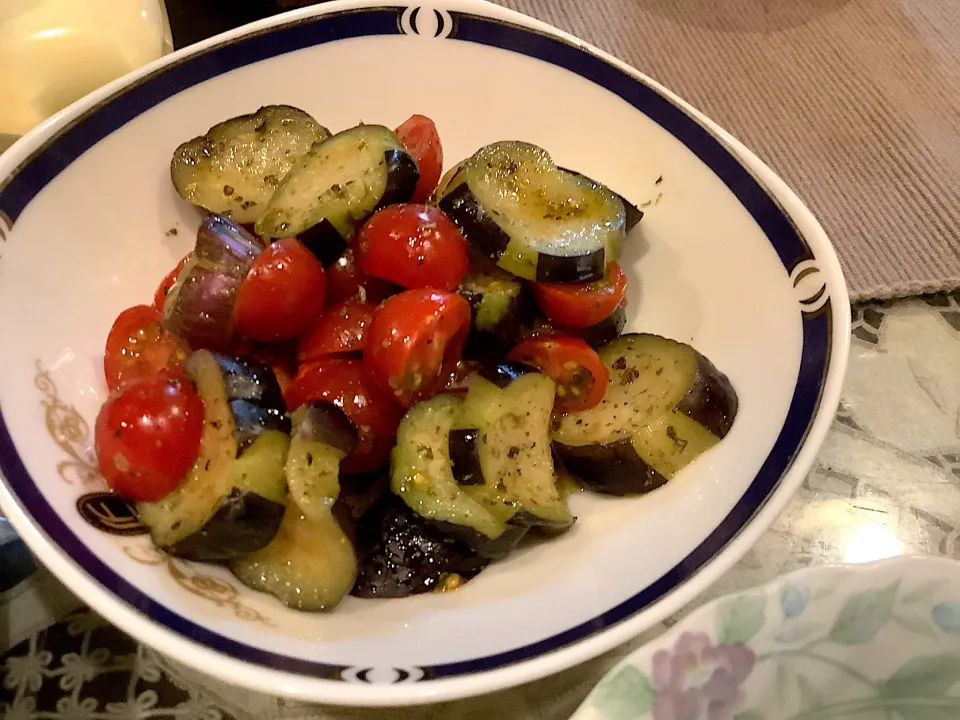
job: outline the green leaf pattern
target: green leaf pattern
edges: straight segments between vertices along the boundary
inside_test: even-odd
[[[717,614],[717,639],[720,644],[727,645],[746,644],[756,636],[765,624],[766,600],[765,595],[737,595],[719,606]]]
[[[890,617],[899,586],[899,581],[884,588],[864,591],[851,597],[842,608],[829,634],[830,639],[838,644],[852,646],[871,642]]]
[[[607,720],[630,720],[643,717],[653,706],[656,696],[656,691],[648,676],[635,666],[627,664],[606,678],[594,691],[591,697],[592,706],[602,713]]]

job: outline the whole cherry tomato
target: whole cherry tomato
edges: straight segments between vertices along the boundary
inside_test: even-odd
[[[177,487],[199,455],[204,424],[204,405],[191,382],[183,375],[163,371],[128,384],[122,391],[111,396],[100,410],[95,427],[95,446],[100,471],[110,487],[120,495],[130,500],[151,502],[161,499]]]

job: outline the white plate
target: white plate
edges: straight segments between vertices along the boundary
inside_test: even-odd
[[[571,720],[682,720],[705,717],[720,720],[832,720],[843,717],[883,720],[893,717],[923,720],[943,720],[960,717],[960,562],[943,558],[913,556],[893,558],[866,565],[825,566],[793,572],[766,585],[715,600],[684,619],[668,633],[630,655],[609,672],[588,697]]]
[[[87,602],[132,635],[198,668],[251,688],[313,700],[349,704],[405,704],[478,694],[541,677],[596,655],[655,623],[687,602],[738,559],[772,521],[805,475],[835,413],[848,350],[849,303],[836,255],[815,219],[775,175],[737,142],[662,87],[609,57],[532,19],[474,0],[447,0],[427,7],[385,7],[369,2],[337,2],[249,26],[173,55],[88,97],[30,134],[0,158],[0,238],[0,469],[6,478],[1,506],[39,558]],[[348,600],[328,616],[297,613],[240,586],[219,568],[174,561],[151,552],[147,538],[104,533],[77,512],[79,496],[104,489],[93,467],[90,426],[105,393],[100,364],[104,338],[119,309],[149,300],[159,278],[190,248],[199,216],[173,193],[167,169],[173,148],[219,121],[272,102],[301,106],[334,130],[364,121],[396,125],[415,111],[436,119],[449,163],[496,139],[524,139],[547,147],[558,163],[604,181],[648,212],[628,241],[624,263],[630,274],[630,327],[691,342],[729,375],[740,396],[740,415],[726,440],[664,488],[646,497],[620,500],[584,495],[573,498],[576,528],[558,540],[530,547],[491,567],[457,593],[388,601]]]

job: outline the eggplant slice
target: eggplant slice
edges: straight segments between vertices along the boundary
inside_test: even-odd
[[[628,334],[599,349],[599,357],[610,370],[610,379],[604,399],[596,407],[556,418],[553,436],[555,450],[565,465],[585,486],[600,492],[617,495],[644,493],[663,485],[684,467],[719,442],[729,431],[737,414],[738,398],[728,378],[705,357],[688,345],[654,335]]]
[[[341,132],[316,145],[300,158],[280,184],[256,226],[257,233],[266,238],[296,235],[320,225],[316,231],[334,240],[334,231],[343,241],[352,238],[360,224],[379,207],[409,200],[419,179],[419,172],[415,161],[392,131],[380,125],[361,125]],[[316,246],[319,240],[313,239],[314,252],[318,253]]]
[[[524,327],[532,318],[531,305],[520,281],[506,273],[502,272],[498,275],[488,274],[471,274],[462,279],[458,292],[471,305],[472,325],[462,352],[466,358],[499,359],[516,344]]]
[[[221,366],[216,356],[208,351],[197,351],[188,360],[187,371],[196,384],[205,408],[205,421],[199,457],[178,487],[159,501],[137,504],[138,517],[149,528],[154,544],[173,555],[198,561],[222,561],[263,548],[273,539],[284,517],[286,494],[285,462],[290,441],[288,434],[274,427],[262,426],[246,450],[241,453],[239,439],[250,435],[240,430],[232,409]]]
[[[417,404],[406,413],[398,429],[396,445],[391,460],[391,488],[412,510],[447,536],[460,540],[480,555],[491,558],[503,556],[515,547],[526,531],[526,525],[511,523],[518,511],[517,506],[507,500],[506,493],[492,493],[485,487],[476,456],[465,458],[472,467],[468,483],[454,477],[455,469],[465,470],[464,460],[457,461],[451,456],[452,451],[466,449],[454,444],[461,435],[454,427],[460,419],[464,401],[449,395],[441,395]]]
[[[333,512],[333,507],[339,495],[339,462],[356,446],[357,431],[340,409],[330,404],[317,402],[302,406],[294,415],[294,432],[285,467],[290,492],[286,514],[277,534],[264,549],[231,561],[230,569],[240,581],[252,588],[272,594],[287,606],[300,610],[315,611],[332,609],[350,592],[357,574],[357,560],[353,546]]]
[[[546,151],[534,145],[517,141],[505,141],[486,146],[462,164],[457,172],[449,178],[438,204],[458,225],[466,237],[508,272],[528,280],[547,282],[575,283],[602,279],[606,264],[618,259],[626,224],[626,212],[622,201],[615,193],[585,177],[559,169]]]
[[[393,494],[386,494],[358,521],[356,529],[358,554],[360,559],[358,577],[350,594],[365,598],[395,598],[442,590],[449,578],[467,580],[478,574],[489,561],[476,555],[464,544],[445,536]]]
[[[625,208],[625,231],[630,232],[633,228],[637,226],[644,216],[644,212],[637,206],[629,201],[621,194],[606,186],[605,187],[619,197]],[[600,184],[583,174],[566,168],[561,168],[565,171],[586,179],[592,183]]]
[[[329,131],[301,109],[282,105],[261,107],[257,112],[229,119],[212,127],[203,135],[180,145],[174,153],[171,165],[171,177],[177,192],[185,199],[200,207],[229,217],[239,223],[254,223],[261,217],[277,187],[297,160],[315,144],[330,137]]]
[[[460,424],[466,428],[476,428],[480,434],[476,449],[487,493],[503,493],[506,501],[515,505],[518,510],[509,522],[563,529],[570,527],[574,521],[564,497],[558,490],[549,433],[556,386],[547,376],[521,365],[504,363],[477,377],[471,385],[464,402]]]
[[[309,515],[290,502],[282,523],[274,539],[262,550],[234,559],[230,564],[230,570],[241,582],[253,589],[269,593],[291,608],[306,611],[331,610],[348,594],[353,586],[357,572],[357,560],[353,546],[330,511],[324,516]]]
[[[234,336],[233,310],[238,289],[262,249],[255,237],[235,222],[221,215],[210,215],[201,224],[198,230],[193,256],[177,277],[164,302],[164,324],[173,332],[185,340],[192,349],[223,350],[229,345]]]

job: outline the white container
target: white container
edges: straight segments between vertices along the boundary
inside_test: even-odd
[[[171,49],[170,32],[162,0],[0,0],[0,151],[40,122],[96,88],[160,57]]]

